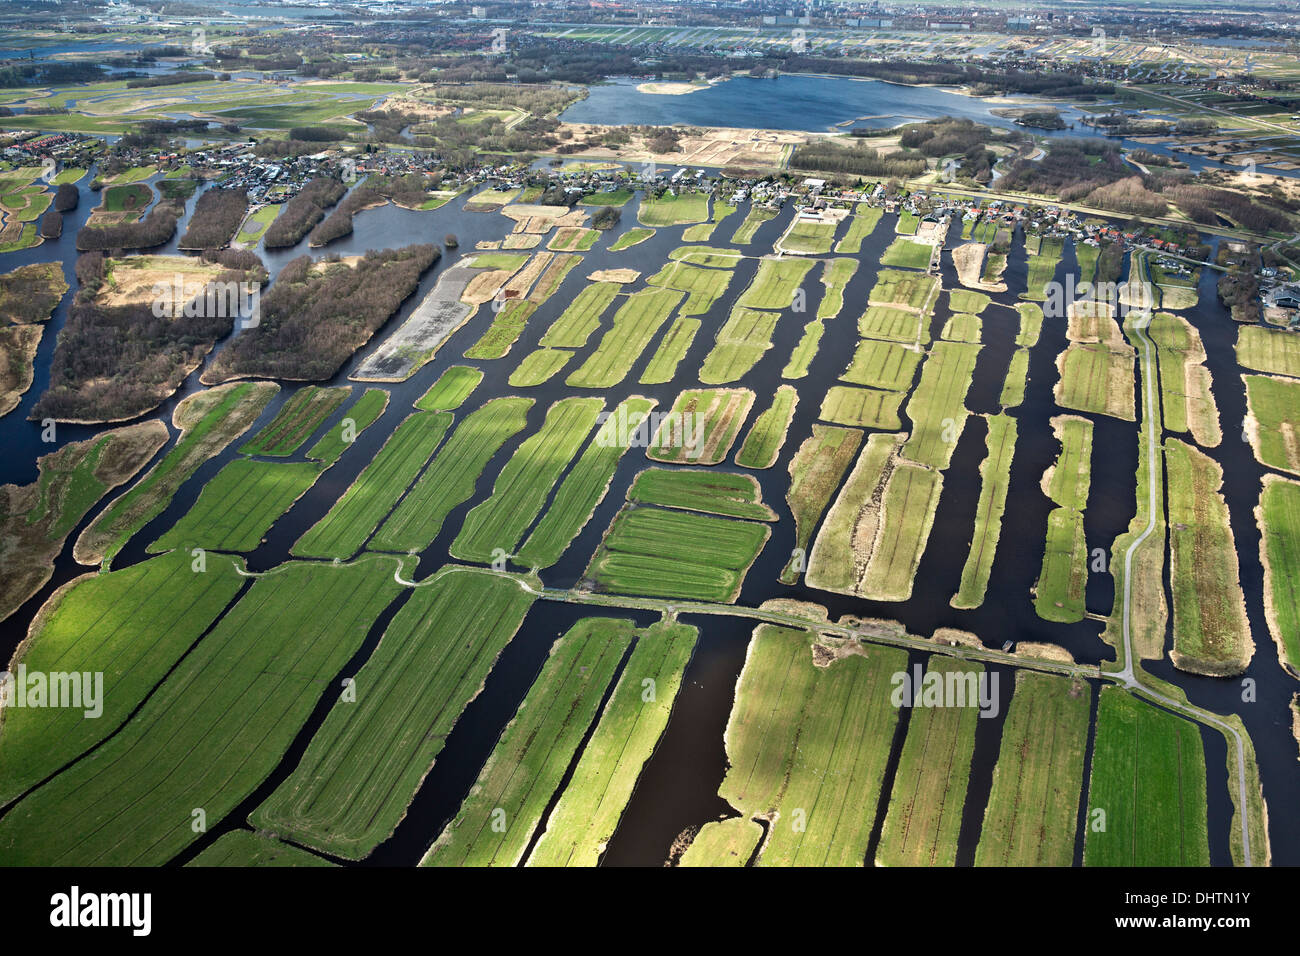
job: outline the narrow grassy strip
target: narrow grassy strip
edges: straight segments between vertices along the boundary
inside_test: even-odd
[[[642,424],[656,404],[655,400],[634,396],[621,402],[601,424],[578,460],[558,488],[548,509],[515,555],[518,563],[536,568],[545,568],[554,564],[586,525],[597,507],[604,498],[622,457],[635,443],[634,436],[641,436],[640,441],[647,440]]]
[[[980,467],[981,489],[977,504],[971,544],[961,577],[960,587],[950,604],[957,608],[975,608],[983,603],[999,540],[1018,429],[1016,418],[1002,414],[989,417],[986,439],[987,454]]]
[[[348,387],[324,388],[309,385],[301,388],[290,397],[273,420],[239,449],[241,454],[283,457],[292,454],[311,436],[324,420],[332,414],[351,393]]]
[[[601,590],[617,593],[729,603],[737,598],[743,579],[770,533],[766,525],[679,511],[648,507],[629,507],[618,513],[585,574]]]
[[[40,610],[7,669],[16,673],[21,666],[31,673],[99,673],[110,692],[100,695],[101,712],[92,719],[84,715],[95,707],[5,707],[0,732],[0,803],[5,803],[71,761],[117,729],[152,688],[238,593],[244,582],[229,561],[215,561],[198,573],[189,554],[176,553],[153,558],[117,571],[78,578],[55,593]]]
[[[387,406],[389,396],[387,390],[370,388],[365,390],[360,398],[349,407],[339,423],[326,432],[306,454],[307,458],[329,464],[337,461],[344,451],[354,443],[357,436],[382,415]]]
[[[595,398],[566,398],[551,405],[540,429],[522,443],[498,475],[491,496],[468,512],[459,534],[450,545],[450,553],[461,560],[488,562],[501,553],[512,554],[528,528],[544,506],[552,488],[591,432],[603,407],[603,400]]]
[[[426,549],[437,536],[447,515],[474,494],[475,486],[488,464],[505,442],[525,427],[527,413],[533,404],[533,399],[510,397],[491,400],[462,421],[432,463],[380,527],[370,544],[371,549],[414,552]]]
[[[568,350],[539,348],[523,358],[508,379],[508,385],[519,388],[534,387],[543,384],[554,376],[568,363],[574,353]]]
[[[718,331],[714,347],[706,357],[700,369],[699,378],[702,383],[711,385],[726,384],[737,381],[750,371],[772,345],[772,339],[779,317],[779,313],[759,311],[738,306],[734,308],[726,321]]]
[[[621,285],[611,282],[594,282],[587,285],[582,289],[556,321],[552,323],[538,343],[545,347],[583,348],[590,336],[600,325],[600,318],[619,293]]]
[[[1253,654],[1254,646],[1250,633],[1239,575],[1238,559],[1226,505],[1220,490],[1223,474],[1217,462],[1191,446],[1172,438],[1165,442],[1168,493],[1174,645],[1170,658],[1179,669],[1215,676],[1230,676],[1243,672]]]
[[[108,563],[133,535],[165,509],[178,489],[204,462],[217,455],[254,422],[278,390],[275,384],[246,382],[210,389],[185,399],[178,405],[173,418],[184,433],[166,456],[127,492],[115,499],[79,537],[74,550],[75,559],[82,564]]]
[[[650,459],[664,462],[707,465],[719,463],[726,457],[753,404],[754,394],[750,389],[688,389],[680,393],[652,439],[646,455]]]
[[[1121,688],[1110,686],[1101,690],[1089,790],[1089,820],[1103,820],[1104,827],[1089,826],[1085,830],[1084,862],[1085,866],[1161,866],[1206,867],[1210,864],[1207,826],[1206,769],[1200,730],[1195,724],[1139,700]]]
[[[166,532],[146,547],[150,554],[179,548],[237,552],[252,552],[262,543],[273,524],[304,494],[310,489],[325,467],[315,462],[267,462],[237,458],[224,467],[204,487],[194,505]]]
[[[805,440],[792,458],[788,467],[791,480],[786,496],[796,527],[796,546],[780,577],[781,583],[794,584],[807,563],[806,556],[813,529],[821,517],[845,473],[853,461],[861,442],[862,432],[858,430],[813,424],[811,437]]]
[[[802,286],[815,262],[805,259],[779,259],[765,258],[760,261],[758,269],[750,285],[739,299],[737,305],[752,309],[769,310],[785,310],[792,306],[796,293]]]
[[[798,400],[798,391],[791,386],[783,385],[777,389],[771,405],[755,419],[736,458],[736,464],[746,468],[765,469],[774,466],[786,439]]]
[[[647,365],[639,380],[642,385],[664,384],[675,378],[677,368],[688,352],[701,325],[701,320],[689,317],[679,316],[673,322],[661,340],[655,353]]]
[[[291,549],[293,556],[345,559],[357,553],[379,524],[402,496],[437,448],[453,419],[450,412],[415,412],[400,424],[375,457],[327,514],[295,542]]]
[[[890,677],[907,666],[906,652],[893,648],[843,644],[814,646],[809,633],[762,624],[756,629],[738,685],[726,736],[729,767],[719,793],[747,819],[763,816],[770,820],[768,835],[757,862],[765,866],[854,866],[863,864],[899,710],[891,704]]]
[[[848,283],[856,273],[858,268],[857,260],[849,258],[838,258],[825,261],[821,275],[821,281],[824,287],[824,292],[818,307],[817,319],[832,319],[838,316],[843,309],[844,291]]]
[[[665,507],[758,521],[775,521],[777,516],[762,500],[761,487],[752,475],[706,470],[649,468],[639,473],[627,493],[627,500],[637,504],[652,504]]]
[[[927,344],[929,338],[925,323],[925,314],[915,310],[883,305],[869,305],[858,321],[859,334],[865,338],[882,339],[910,344]]]
[[[1147,330],[1156,346],[1164,425],[1167,430],[1188,433],[1203,447],[1216,447],[1222,438],[1217,407],[1214,400],[1210,372],[1204,364],[1207,358],[1199,332],[1182,316],[1161,312],[1154,315]],[[1292,403],[1300,399],[1300,383],[1295,383],[1295,388],[1291,391]],[[1295,467],[1300,470],[1300,453],[1297,453]]]
[[[845,372],[840,376],[840,380],[852,384],[893,391],[905,391],[910,387],[922,358],[922,353],[897,343],[864,339],[859,341],[852,360]]]
[[[356,699],[336,702],[294,771],[248,819],[254,827],[346,859],[363,859],[392,834],[468,703],[478,693],[500,653],[520,627],[534,599],[510,578],[473,569],[449,566],[415,590],[390,623],[373,655],[355,676]]]
[[[791,379],[804,378],[808,373],[811,363],[815,357],[825,328],[824,321],[814,320],[806,324],[800,341],[791,353],[789,360],[781,374],[782,378]]]
[[[336,865],[312,853],[260,834],[256,834],[246,830],[235,830],[223,835],[213,844],[200,853],[187,865],[191,867],[328,867]]]
[[[693,626],[663,622],[637,632],[636,643],[612,695],[528,861],[529,866],[596,866],[628,803],[641,773],[666,726],[687,664],[699,633]]]
[[[158,866],[168,862],[200,836],[195,820],[214,827],[254,791],[278,764],[327,687],[361,645],[374,620],[399,591],[390,560],[374,559],[340,567],[292,563],[258,580],[204,640],[188,654],[116,736],[19,802],[0,822],[0,850],[11,865]]]
[[[926,666],[926,675],[935,674],[965,695],[965,706],[915,707],[910,718],[876,855],[876,864],[890,866],[953,866],[956,862],[958,840],[974,748],[975,728],[979,718],[977,683],[984,673],[981,664],[932,654]]]
[[[704,825],[694,837],[678,862],[680,867],[744,867],[752,856],[764,834],[762,826],[754,821],[740,816],[720,821],[712,821]]]
[[[1016,307],[1020,317],[1020,324],[1015,344],[1020,347],[1031,348],[1036,345],[1040,336],[1043,317],[1042,307],[1034,303],[1017,303]]]
[[[778,212],[765,206],[757,206],[752,207],[734,234],[731,242],[738,245],[752,242],[756,233],[763,223],[777,217]]]
[[[613,252],[622,251],[649,239],[655,235],[655,229],[640,227],[631,227],[616,238],[609,248]]]
[[[859,203],[854,213],[844,236],[837,244],[834,251],[838,254],[847,254],[856,255],[860,253],[862,241],[873,233],[882,216],[884,210]]]
[[[537,307],[536,303],[520,299],[512,299],[505,304],[495,316],[489,328],[477,342],[462,354],[468,359],[494,359],[504,357],[522,334],[528,320]]]
[[[688,294],[686,301],[680,307],[679,314],[685,316],[705,315],[725,292],[733,274],[730,269],[712,269],[693,266],[681,261],[671,261],[658,272],[646,279],[647,285],[679,290]]]
[[[965,404],[979,350],[978,346],[962,343],[936,342],[922,369],[920,380],[905,409],[913,424],[912,432],[904,448],[904,454],[912,460],[941,470],[947,468],[963,430],[968,413]]]
[[[1264,572],[1264,592],[1265,610],[1269,628],[1277,645],[1280,661],[1300,671],[1300,590],[1293,585],[1300,577],[1300,483],[1272,475],[1265,475],[1259,504],[1255,510],[1256,522],[1261,531],[1260,557]]]
[[[465,801],[424,858],[422,866],[515,866],[520,862],[554,794],[597,713],[600,703],[635,632],[631,621],[606,618],[584,618],[556,642],[542,670],[510,724],[506,728]]]
[[[459,408],[481,382],[485,373],[480,369],[468,366],[453,365],[444,371],[433,385],[414,403],[414,407],[423,411],[450,411]]]
[[[1090,420],[1075,416],[1057,416],[1050,421],[1062,449],[1054,464],[1044,476],[1042,484],[1044,493],[1058,505],[1048,516],[1045,550],[1040,574],[1034,588],[1036,614],[1046,620],[1067,623],[1080,621],[1084,617],[1088,562],[1083,516],[1090,490],[1093,424]]]
[[[1073,859],[1078,809],[1083,778],[1083,764],[1089,724],[1091,691],[1087,684],[1065,677],[1020,670],[1002,734],[1001,746],[975,858],[976,866],[1069,866]]]
[[[1004,409],[1019,407],[1023,401],[1027,384],[1030,354],[1028,348],[1018,348],[1012,353],[999,401]]]
[[[570,387],[601,389],[611,388],[623,381],[652,339],[683,299],[684,293],[676,290],[662,288],[642,291],[629,296],[615,314],[612,327],[603,335],[597,347],[582,366],[567,377],[566,382]]]

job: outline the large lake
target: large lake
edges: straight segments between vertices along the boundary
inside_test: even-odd
[[[852,120],[851,125],[884,129],[909,121],[942,117],[966,118],[991,125],[1012,127],[1011,121],[992,114],[992,108],[1009,105],[1006,99],[993,100],[971,97],[940,88],[904,86],[871,79],[788,74],[769,79],[741,76],[683,95],[644,94],[636,89],[641,80],[623,79],[591,87],[587,98],[573,105],[560,116],[563,121],[602,124],[692,125],[822,132],[845,129],[834,124]],[[1068,120],[1078,112],[1069,108],[1061,110]]]

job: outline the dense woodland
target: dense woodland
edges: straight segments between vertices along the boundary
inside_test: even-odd
[[[382,326],[417,288],[421,275],[441,256],[436,245],[420,244],[399,249],[369,252],[353,266],[326,258],[317,263],[308,256],[299,257],[283,266],[269,292],[262,297],[259,325],[242,331],[213,361],[203,378],[206,383],[246,376],[300,380],[322,380],[332,377],[348,358]]]
[[[77,247],[79,251],[128,249],[146,249],[161,245],[169,241],[175,233],[178,221],[184,212],[183,206],[169,201],[159,201],[149,212],[142,221],[82,228],[77,237]]]
[[[322,176],[314,178],[304,185],[298,194],[283,205],[279,214],[268,228],[264,238],[264,246],[269,249],[293,246],[324,218],[325,210],[339,201],[348,189],[343,182],[332,177]]]
[[[22,266],[0,277],[0,323],[25,324],[41,322],[49,318],[68,288],[59,263],[40,263]]]
[[[189,250],[222,248],[228,245],[246,216],[248,208],[247,193],[243,188],[214,188],[206,191],[198,198],[187,229],[179,244],[180,248]]]
[[[382,193],[363,185],[355,188],[342,200],[330,214],[311,231],[309,241],[311,246],[320,247],[352,233],[353,229],[353,218],[356,213],[368,207],[383,204],[387,199]]]

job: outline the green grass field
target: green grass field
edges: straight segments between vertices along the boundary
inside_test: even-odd
[[[683,239],[688,242],[705,242],[710,240],[717,227],[722,221],[736,212],[739,208],[721,199],[715,199],[713,203],[712,216],[709,222],[690,226],[683,230]]]
[[[699,192],[687,192],[676,195],[666,194],[657,198],[646,197],[642,200],[638,213],[639,222],[644,226],[653,227],[667,227],[685,224],[702,223],[709,220],[709,197],[707,193]]]
[[[1159,379],[1164,427],[1170,431],[1189,432],[1197,443],[1207,447],[1217,446],[1222,438],[1218,412],[1212,391],[1210,374],[1204,363],[1207,358],[1199,332],[1185,318],[1163,311],[1153,316],[1147,331],[1156,346],[1156,355],[1160,370]]]
[[[508,378],[508,383],[511,387],[524,388],[540,386],[559,373],[573,356],[573,351],[559,349],[539,348],[525,356]]]
[[[239,449],[240,454],[279,457],[289,456],[301,446],[351,393],[347,387],[329,388],[308,385],[297,390],[285,403],[272,421]]]
[[[898,411],[904,397],[903,393],[845,386],[832,386],[827,392],[820,409],[818,417],[824,421],[851,426],[891,430],[901,427]]]
[[[699,381],[709,385],[728,384],[739,380],[753,368],[772,345],[772,339],[780,314],[737,306],[732,311],[717,333],[714,346],[705,358],[699,373]]]
[[[254,827],[346,859],[363,859],[393,832],[470,700],[476,696],[498,657],[520,627],[534,599],[508,577],[450,565],[417,588],[394,617],[375,650],[355,676],[356,699],[336,701],[294,771],[249,818]]]
[[[791,386],[783,385],[777,389],[771,405],[755,419],[735,459],[737,465],[748,468],[765,469],[774,466],[785,442],[798,400],[798,391]]]
[[[1131,353],[1110,350],[1103,345],[1070,345],[1058,361],[1062,373],[1055,387],[1057,405],[1064,408],[1109,415],[1129,421],[1135,420],[1134,403],[1134,357]]]
[[[553,487],[592,431],[603,406],[603,399],[571,397],[558,401],[550,407],[539,430],[523,441],[497,475],[491,495],[468,512],[459,533],[449,548],[451,555],[465,561],[490,562],[500,554],[511,554],[545,504]]]
[[[1294,474],[1300,474],[1300,382],[1283,378],[1257,375],[1242,375],[1246,388],[1249,413],[1252,420],[1246,430],[1258,461],[1267,466]]]
[[[930,244],[919,242],[900,236],[894,240],[881,256],[880,263],[884,266],[923,270],[929,267],[934,247]]]
[[[792,458],[788,467],[791,479],[786,498],[796,527],[796,548],[780,577],[781,583],[794,584],[807,563],[806,556],[812,533],[849,466],[853,463],[862,438],[862,432],[855,429],[813,424],[811,437],[805,440]]]
[[[216,825],[255,790],[277,765],[323,693],[362,642],[378,614],[398,593],[391,560],[376,559],[340,567],[290,563],[259,580],[165,679],[117,735],[18,803],[0,822],[0,849],[12,865],[155,866],[165,864],[198,838],[202,830]]]
[[[587,251],[594,245],[600,234],[598,230],[582,227],[560,227],[547,245],[548,250],[569,252],[574,251]]]
[[[617,593],[729,603],[736,599],[744,576],[770,534],[766,525],[680,511],[646,507],[628,507],[617,515],[585,575],[602,590]]]
[[[673,289],[655,288],[629,295],[614,315],[612,327],[605,332],[596,348],[582,365],[567,377],[566,384],[571,387],[607,390],[623,381],[653,338],[683,299],[684,293]]]
[[[737,305],[749,308],[781,311],[791,308],[797,290],[801,288],[815,262],[804,259],[762,259],[750,285],[738,300]]]
[[[600,318],[619,293],[621,285],[610,282],[594,282],[587,285],[577,294],[561,316],[548,328],[539,342],[540,346],[549,347],[582,348],[590,336],[600,325]]]
[[[235,242],[246,245],[254,245],[259,242],[263,235],[280,212],[281,206],[276,204],[262,206],[248,216],[240,228],[235,238]]]
[[[680,867],[743,867],[752,856],[764,834],[763,828],[756,822],[742,817],[735,817],[720,821],[710,821],[701,828],[678,861]]]
[[[463,357],[468,359],[487,360],[504,357],[522,334],[529,319],[537,307],[536,303],[520,299],[512,299],[494,315],[491,325],[474,345],[464,351]]]
[[[368,539],[416,478],[441,442],[452,421],[451,413],[415,412],[404,420],[394,431],[379,452],[327,514],[296,541],[291,550],[295,556],[346,559],[362,548]]]
[[[388,391],[376,388],[368,388],[345,412],[339,423],[327,431],[306,454],[307,458],[328,463],[336,462],[345,450],[354,443],[356,437],[382,415],[387,406]]]
[[[616,238],[609,248],[613,252],[624,250],[647,240],[655,235],[655,230],[641,227],[633,227],[628,229]]]
[[[780,249],[790,253],[810,255],[824,255],[830,253],[838,226],[836,222],[826,222],[806,220],[796,217],[778,243]]]
[[[747,417],[754,401],[754,393],[747,389],[687,389],[678,395],[671,410],[652,439],[646,457],[660,462],[707,465],[718,464],[726,457]]]
[[[957,289],[948,291],[950,311],[954,313],[966,313],[979,316],[992,301],[988,295],[980,292],[962,289]]]
[[[1025,302],[1017,304],[1016,308],[1020,316],[1019,329],[1015,344],[1020,347],[1031,348],[1037,344],[1040,335],[1043,318],[1043,312],[1041,307],[1034,303]]]
[[[947,468],[963,430],[968,413],[965,404],[979,350],[976,345],[940,341],[934,344],[922,368],[920,379],[906,406],[906,412],[913,424],[911,435],[904,447],[904,454],[912,460],[941,470]]]
[[[750,475],[709,470],[649,468],[639,473],[627,493],[627,500],[636,504],[651,505],[757,521],[775,521],[777,516],[762,500],[761,489],[756,479]]]
[[[677,368],[688,352],[702,324],[701,320],[690,317],[678,316],[665,332],[639,380],[639,384],[648,385],[666,384],[675,377]]]
[[[969,551],[962,573],[959,590],[951,600],[952,607],[973,608],[982,605],[998,546],[1018,428],[1017,419],[1003,414],[989,417],[986,439],[986,455],[980,467],[981,485]]]
[[[254,422],[278,390],[275,384],[247,382],[195,394],[181,402],[175,413],[185,432],[163,459],[124,494],[115,499],[78,538],[76,552],[80,563],[109,562],[134,534],[166,509],[176,491],[203,463],[218,454]]]
[[[200,853],[187,865],[193,867],[323,867],[334,866],[329,861],[312,853],[268,837],[245,830],[235,830],[223,835],[214,843]]]
[[[1022,404],[1027,384],[1030,353],[1028,348],[1021,347],[1015,350],[1012,354],[1008,367],[999,401],[1004,409],[1017,407]]]
[[[1089,820],[1104,819],[1104,830],[1091,825],[1085,828],[1084,864],[1088,866],[1151,866],[1206,867],[1210,865],[1207,829],[1206,769],[1200,731],[1196,725],[1142,701],[1113,685],[1101,691],[1088,797]]]
[[[441,451],[379,528],[370,544],[373,549],[416,552],[427,548],[437,536],[447,515],[474,494],[475,486],[488,464],[505,442],[526,427],[526,416],[533,403],[533,399],[510,397],[491,400],[464,419],[457,427]]]
[[[858,321],[859,335],[868,338],[889,340],[910,344],[926,344],[928,340],[924,313],[889,306],[869,305]]]
[[[1061,450],[1043,483],[1045,493],[1057,506],[1048,516],[1045,550],[1039,578],[1035,586],[1035,607],[1037,615],[1046,620],[1066,623],[1080,621],[1084,618],[1088,562],[1083,515],[1090,491],[1093,423],[1081,417],[1061,415],[1050,420]]]
[[[791,379],[800,379],[807,376],[811,364],[817,353],[822,336],[825,330],[825,323],[820,320],[814,320],[806,324],[800,341],[792,351],[789,359],[781,374],[782,378]]]
[[[1020,671],[1002,732],[1001,744],[975,859],[976,866],[1070,866],[1073,860],[1092,692],[1087,684],[1060,676]]]
[[[310,489],[324,469],[320,464],[312,462],[263,462],[244,458],[231,461],[205,485],[193,507],[168,530],[146,547],[150,553],[197,548],[216,551],[247,552],[255,550],[262,542],[274,523],[304,494]]]
[[[883,213],[881,209],[860,204],[853,215],[845,234],[836,245],[835,250],[836,254],[845,254],[856,255],[860,252],[861,242],[873,232],[878,224]]]
[[[1239,576],[1238,559],[1224,499],[1220,491],[1223,476],[1221,466],[1203,453],[1175,438],[1165,442],[1165,459],[1167,478],[1174,646],[1170,657],[1180,669],[1220,676],[1239,674],[1251,659],[1253,647]]]
[[[1247,325],[1239,328],[1236,346],[1237,361],[1243,367],[1264,373],[1294,377],[1300,377],[1300,336],[1285,331]]]
[[[1300,592],[1293,586],[1300,573],[1300,483],[1266,474],[1255,517],[1261,528],[1260,558],[1265,570],[1265,609],[1269,627],[1278,646],[1280,659],[1294,667],[1300,667]]]
[[[717,299],[725,292],[733,274],[731,270],[694,266],[681,261],[671,261],[663,266],[658,273],[648,277],[646,281],[648,285],[689,293],[686,300],[681,306],[678,315],[693,316],[706,314]]]
[[[636,633],[634,648],[594,731],[527,862],[529,866],[596,866],[632,794],[643,766],[650,757],[668,721],[687,664],[695,646],[698,631],[689,625],[660,623]]]
[[[979,709],[967,690],[967,706],[917,707],[912,710],[876,854],[876,864],[891,866],[955,866],[958,840],[968,783]],[[978,679],[984,670],[980,664],[932,654],[925,666],[926,672],[962,681],[962,687],[974,687],[965,675]]]
[[[895,231],[901,235],[915,235],[919,229],[920,219],[915,213],[904,210],[899,213],[899,217],[895,225]]]
[[[853,384],[892,391],[905,391],[910,388],[923,354],[902,344],[868,339],[864,339],[858,342],[852,361],[839,380]]]
[[[698,266],[719,269],[732,269],[745,258],[745,254],[739,251],[727,248],[707,246],[681,246],[669,252],[668,259]]]
[[[631,444],[630,437],[645,433],[644,422],[656,403],[652,400],[634,396],[623,401],[610,413],[557,489],[549,507],[516,553],[517,563],[537,568],[549,567],[554,564],[586,525],[600,502],[604,500],[619,463]]]
[[[725,739],[729,765],[719,793],[746,818],[770,814],[769,834],[756,863],[767,866],[858,866],[864,862],[898,711],[890,702],[890,676],[906,667],[907,655],[902,649],[846,645],[840,657],[827,647],[828,666],[815,666],[810,634],[764,624],[757,627],[739,681]]]
[[[232,562],[212,560],[202,574],[195,571],[190,554],[178,552],[143,561],[128,568],[82,579],[56,595],[33,624],[30,638],[13,661],[31,672],[102,673],[105,689],[100,716],[86,720],[84,707],[8,707],[0,728],[0,802],[7,802],[70,762],[117,729],[156,684],[233,599],[244,583]]]
[[[732,244],[748,244],[752,242],[756,233],[763,223],[775,218],[779,213],[764,206],[753,206],[733,235]]]
[[[818,306],[817,319],[833,319],[839,315],[843,307],[845,288],[858,270],[858,261],[850,258],[837,258],[825,262],[820,277],[825,290]]]
[[[963,313],[954,313],[945,323],[940,335],[943,340],[971,343],[981,343],[982,324],[980,319],[974,315]]]
[[[426,411],[449,411],[458,409],[481,382],[484,376],[483,371],[474,367],[454,365],[443,372],[438,379],[414,404],[415,409]]]
[[[633,636],[632,621],[608,618],[583,618],[556,642],[545,665],[496,745],[460,809],[429,850],[421,865],[438,866],[515,866],[520,862],[552,798],[599,710],[602,699]]]
[[[917,310],[927,310],[934,300],[939,288],[939,278],[921,273],[885,269],[878,272],[876,282],[869,295],[869,304],[902,306]]]

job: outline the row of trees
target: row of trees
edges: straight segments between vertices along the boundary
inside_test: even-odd
[[[327,379],[392,316],[417,287],[421,276],[441,255],[437,245],[419,244],[399,249],[369,252],[353,266],[314,262],[309,255],[296,258],[283,267],[270,291],[262,298],[260,324],[241,333],[217,356],[202,379],[208,384],[245,376],[307,380]]]
[[[83,227],[77,237],[77,247],[79,251],[153,248],[168,242],[175,233],[178,221],[184,212],[183,206],[167,201],[161,201],[154,206],[143,220],[138,222],[127,222],[91,227]]]
[[[268,228],[264,238],[265,248],[280,248],[294,246],[324,217],[326,209],[340,200],[348,189],[340,180],[327,176],[320,176],[312,179],[295,196],[282,206],[280,213]]]
[[[882,154],[876,149],[862,145],[842,146],[828,140],[820,140],[795,146],[789,165],[793,168],[808,171],[821,171],[856,176],[910,178],[921,174],[928,168],[925,159],[918,157],[908,157],[895,154]]]

